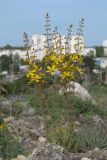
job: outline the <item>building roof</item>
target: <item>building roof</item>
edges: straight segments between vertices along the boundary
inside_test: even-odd
[[[107,47],[107,40],[104,40],[103,43],[103,47]]]

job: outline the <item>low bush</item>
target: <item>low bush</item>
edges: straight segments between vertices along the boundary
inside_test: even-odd
[[[93,98],[97,103],[98,104],[103,108],[107,106],[107,97],[106,99],[107,91],[107,85],[98,84],[94,83],[96,84],[90,84],[87,88],[90,93],[91,94]]]
[[[19,143],[15,141],[6,128],[2,128],[1,126],[0,131],[0,157],[4,160],[10,160],[15,157],[17,157],[17,155],[22,154],[24,154],[24,152],[23,148],[18,144]]]
[[[72,104],[73,111],[72,109],[74,117],[78,117],[81,113],[82,114],[85,116],[86,115],[87,116],[88,115],[92,115],[90,116],[97,114],[101,116],[102,117],[107,117],[107,110],[106,109],[94,104],[91,103],[93,102],[86,100],[84,101],[74,96],[71,98]]]
[[[56,118],[60,116],[62,116],[66,117],[68,112],[75,118],[78,118],[81,114],[85,116],[89,116],[97,114],[101,116],[102,117],[107,117],[107,111],[106,109],[92,103],[91,101],[87,100],[81,100],[80,98],[76,97],[72,94],[68,96],[69,95],[60,95],[56,92],[50,92],[49,90],[45,90],[41,92],[37,90],[36,91],[32,91],[32,93],[30,93],[28,98],[27,98],[29,102],[29,105],[33,107],[36,107],[36,110],[43,113],[44,111],[49,112],[52,117]]]
[[[87,150],[91,150],[97,148],[103,149],[107,149],[107,129],[103,128],[95,127],[91,126],[91,127],[80,128],[75,132],[73,125],[63,125],[57,121],[56,122],[54,121],[52,125],[48,128],[47,133],[47,137],[50,142],[53,143],[57,144],[65,148],[69,151],[76,152],[86,152]]]
[[[73,125],[67,126],[63,126],[60,122],[59,124],[57,120],[55,123],[54,121],[52,126],[49,126],[51,127],[47,129],[47,138],[49,141],[49,142],[57,144],[63,147],[69,151],[71,151],[73,148],[74,143],[74,139],[73,134],[74,136],[74,130]]]
[[[105,109],[98,106],[94,104],[93,105],[91,101],[84,101],[79,98],[72,95],[60,95],[56,92],[51,92],[48,90],[46,90],[41,93],[36,90],[29,100],[29,104],[34,107],[36,107],[36,110],[41,114],[45,116],[46,122],[46,128],[47,138],[50,142],[58,144],[62,146],[68,150],[68,151],[79,152],[84,152],[88,150],[94,149],[96,147],[102,148],[106,146],[107,140],[106,131],[101,128],[98,128],[91,126],[87,128],[82,128],[75,132],[75,129],[74,120],[77,120],[80,115],[87,117],[87,116],[91,118],[91,116],[96,115],[96,114],[102,117],[107,117],[107,112]]]
[[[7,94],[12,94],[10,95],[18,94],[25,91],[26,89],[27,91],[28,86],[25,84],[27,84],[27,80],[25,76],[23,76],[23,77],[19,79],[14,81],[15,82],[9,82],[5,84],[4,85],[7,92]]]
[[[66,96],[68,95],[59,95],[56,93],[49,92],[45,97],[45,103],[41,106],[44,106],[46,111],[47,108],[47,112],[50,117],[49,120],[46,121],[46,127],[47,137],[50,142],[58,144],[70,151],[79,152],[83,152],[88,150],[93,149],[96,147],[98,147],[100,148],[106,145],[107,139],[106,133],[104,130],[102,133],[102,129],[94,128],[94,130],[92,125],[91,127],[93,128],[86,128],[81,129],[77,132],[75,132],[74,119],[76,120],[81,115],[85,116],[85,117],[89,116],[90,117],[97,114],[98,115],[102,117],[107,117],[107,112],[105,109],[91,103],[93,102],[89,101],[84,101],[72,95],[69,95],[68,99]]]

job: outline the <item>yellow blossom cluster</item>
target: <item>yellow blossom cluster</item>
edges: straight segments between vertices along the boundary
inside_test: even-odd
[[[36,63],[35,59],[29,58],[28,59],[28,66],[27,78],[29,79],[30,83],[43,84],[44,82],[45,77],[47,74],[51,76],[52,76],[53,79],[55,76],[55,72],[59,71],[60,74],[59,75],[61,81],[68,82],[71,80],[75,80],[75,76],[77,73],[81,74],[82,72],[81,67],[82,61],[82,57],[79,53],[75,53],[73,54],[66,52],[68,53],[64,54],[60,51],[62,51],[61,48],[59,53],[58,55],[55,51],[51,51],[46,54],[43,61],[44,61],[45,66],[40,66]]]
[[[82,56],[78,53],[71,54],[67,52],[67,54],[62,54],[61,52],[58,54],[54,53],[56,52],[51,52],[50,54],[46,55],[45,59],[46,65],[47,63],[46,72],[47,72],[51,74],[53,77],[56,71],[60,71],[60,75],[59,75],[61,80],[65,82],[67,82],[71,80],[74,80],[75,79],[75,75],[78,73],[81,74],[82,72],[81,68],[82,60]]]
[[[28,51],[26,55],[28,67],[27,75],[27,79],[28,77],[30,83],[42,84],[45,82],[47,74],[49,76],[53,79],[53,82],[56,75],[56,71],[59,75],[58,74],[60,81],[66,83],[72,80],[75,80],[75,78],[77,74],[81,75],[82,71],[81,68],[82,62],[82,58],[81,54],[76,52],[77,53],[71,53],[69,48],[64,54],[62,47],[58,48],[57,52],[53,49],[46,51],[46,55],[44,57],[42,61],[43,63],[38,64],[36,58],[36,54],[35,56],[30,54]]]
[[[35,59],[33,58],[27,58],[28,69],[27,74],[28,75],[26,75],[29,80],[30,85],[31,84],[35,84],[35,83],[39,84],[39,83],[43,84],[44,79],[43,81],[44,74],[43,73],[42,67],[37,65]]]

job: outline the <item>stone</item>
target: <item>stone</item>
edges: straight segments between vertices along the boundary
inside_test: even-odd
[[[15,118],[11,116],[6,118],[5,118],[2,120],[6,123],[12,122],[11,121]]]
[[[74,121],[75,125],[80,126],[80,122],[76,121],[75,122]]]
[[[103,124],[103,119],[98,115],[94,115],[92,118],[93,121],[96,125]]]
[[[38,140],[39,142],[43,142],[42,143],[47,141],[45,137],[39,137]]]
[[[81,160],[102,160],[102,159],[105,159],[106,160],[107,159],[107,150],[99,149],[96,150],[96,149],[94,149],[90,151],[87,151],[86,153],[82,153],[81,157],[82,159]],[[83,159],[83,158],[85,158],[85,159]],[[80,158],[80,155],[79,155]],[[82,158],[82,157],[84,157]],[[87,157],[87,158],[86,157]],[[88,159],[87,159],[88,158]]]
[[[28,107],[24,109],[22,113],[23,116],[34,116],[36,114],[36,110],[35,109],[31,107]]]
[[[100,149],[99,148],[95,148],[95,151],[99,151]]]
[[[27,116],[19,117],[20,118],[13,117],[12,120],[6,120],[5,123],[8,128],[9,131],[11,135],[17,142],[21,144],[26,151],[26,152],[30,153],[36,146],[36,143],[39,137],[45,137],[45,133],[46,135],[44,128],[44,118],[42,116],[34,115],[36,116],[26,117]]]
[[[27,160],[27,158],[26,157],[22,155],[18,155],[17,158],[17,160]]]
[[[91,160],[91,159],[84,157],[80,160]]]
[[[74,93],[74,95],[82,99],[83,100],[92,100],[92,99],[88,91],[86,90],[88,89],[86,89],[78,83],[76,82],[71,81],[71,82],[68,83],[65,88],[62,88],[59,90],[59,94],[63,95],[65,93],[69,93],[70,92]]]
[[[29,156],[29,160],[70,160],[70,154],[63,148],[55,144],[45,143],[38,143],[37,147],[34,149],[30,157]]]
[[[29,133],[32,138],[36,138],[36,139],[41,136],[45,136],[45,133],[43,129],[39,130],[34,129],[32,130],[33,129],[29,130]]]

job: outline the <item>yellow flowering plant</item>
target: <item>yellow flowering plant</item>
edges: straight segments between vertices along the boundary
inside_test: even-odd
[[[50,74],[53,78],[54,80],[56,72],[58,71],[60,72],[59,76],[61,81],[63,81],[65,83],[69,82],[71,80],[75,80],[75,76],[77,73],[80,74],[82,73],[81,67],[82,63],[82,56],[78,53],[70,54],[72,53],[68,52],[68,50],[66,54],[61,53],[64,51],[61,49],[59,49],[60,51],[58,55],[55,51],[51,51],[50,53],[46,54],[46,56],[44,58],[46,70],[45,74]]]
[[[54,31],[54,36],[52,40],[50,37],[48,25],[50,24],[47,24],[46,33],[46,45],[45,55],[42,61],[42,65],[38,65],[37,61],[36,52],[34,49],[34,53],[31,54],[27,49],[27,55],[26,53],[28,67],[27,76],[31,84],[34,83],[38,85],[39,84],[43,84],[45,81],[47,76],[51,78],[49,79],[53,79],[53,82],[55,82],[54,79],[57,73],[58,75],[59,73],[59,81],[64,82],[63,84],[65,84],[72,80],[76,80],[75,79],[78,74],[81,75],[82,73],[81,64],[82,66],[82,58],[81,53],[83,49],[83,45],[79,45],[79,44],[83,44],[79,42],[82,34],[81,33],[81,28],[79,29],[79,33],[77,33],[78,37],[76,38],[77,44],[74,44],[74,49],[75,49],[74,53],[71,53],[70,43],[71,37],[71,27],[69,28],[68,37],[66,37],[65,48],[64,47],[62,44],[63,43],[62,40],[61,36],[58,35],[57,30]],[[81,22],[80,27],[82,27],[83,22]],[[25,42],[28,42],[28,40],[25,40]],[[24,37],[29,37],[25,35]],[[59,39],[57,38],[60,37]],[[52,45],[53,42],[53,47]],[[28,46],[27,48],[29,48]],[[48,17],[48,14],[47,15]]]
[[[27,57],[27,61],[26,61],[28,65],[28,67],[26,75],[29,80],[29,84],[43,84],[44,80],[44,76],[42,66],[40,66],[37,64],[34,56],[29,57],[31,56]]]
[[[81,55],[76,53],[74,54],[67,53],[67,55],[65,54],[63,59],[64,60],[60,61],[59,69],[61,73],[61,79],[66,83],[72,80],[75,80],[75,74],[78,72],[80,75],[82,72],[81,67],[82,61],[82,57]]]
[[[59,75],[61,82],[62,80],[65,84],[66,83],[72,80],[75,80],[75,76],[77,73],[80,74],[82,73],[81,67],[82,63],[82,56],[78,53],[76,53],[72,54],[67,52],[67,54],[62,54],[61,52],[58,54],[55,53],[55,50],[53,53],[53,51],[47,54],[46,54],[43,61],[44,61],[45,66],[39,66],[38,65],[34,59],[29,58],[28,61],[28,67],[27,78],[29,79],[30,83],[43,84],[45,82],[44,80],[48,73],[54,81],[56,71],[60,71],[60,75]],[[45,67],[45,70],[44,68]]]

